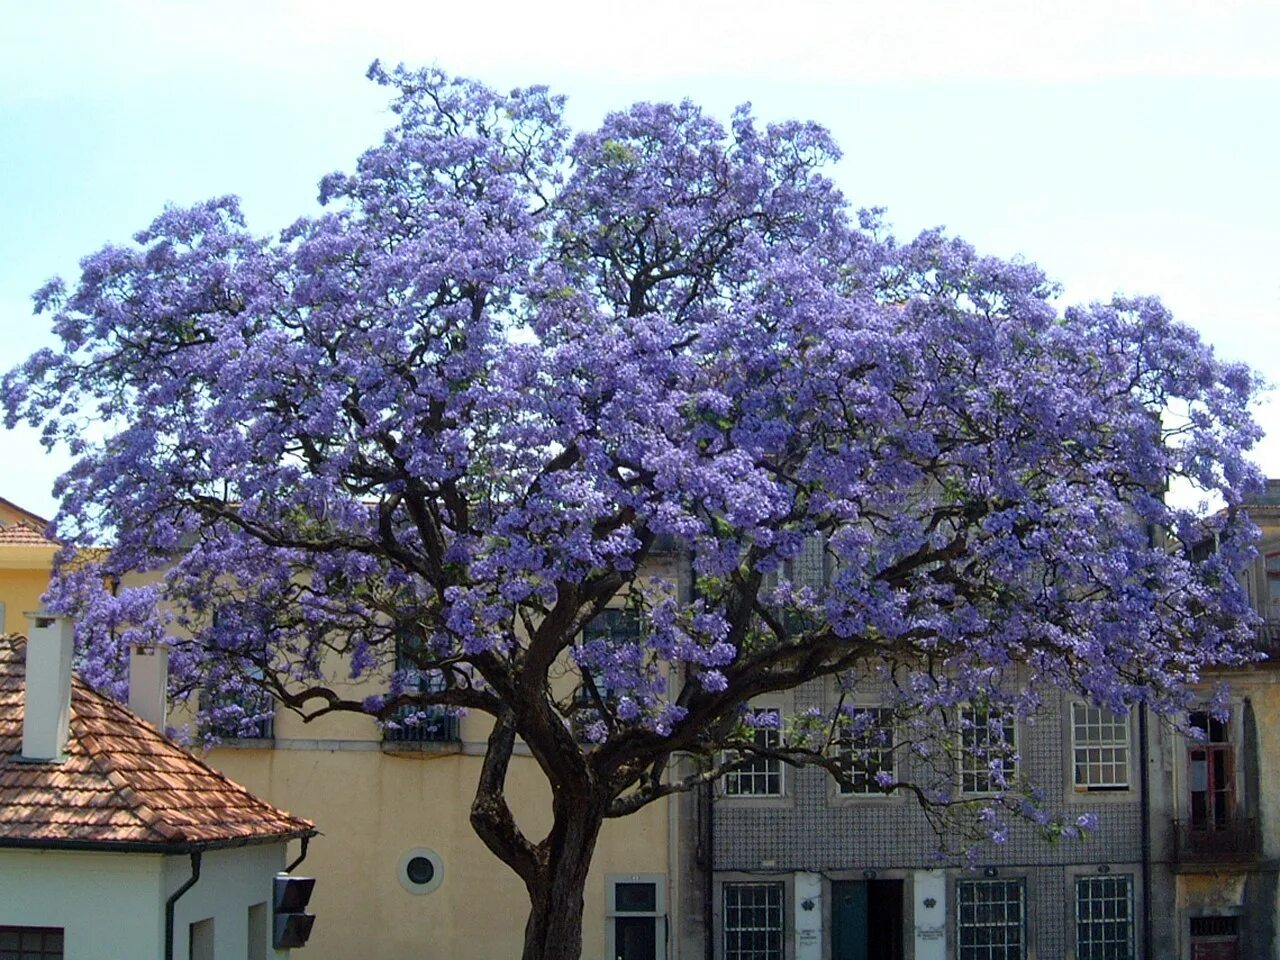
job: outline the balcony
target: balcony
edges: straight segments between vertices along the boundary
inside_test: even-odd
[[[423,708],[408,706],[399,709],[396,728],[383,728],[383,744],[407,745],[412,744],[456,744],[460,741],[459,718],[436,708]]]
[[[1194,869],[1202,866],[1213,867],[1248,865],[1257,862],[1260,852],[1260,839],[1256,821],[1250,818],[1234,817],[1217,824],[1193,824],[1187,821],[1173,821],[1173,857],[1175,865],[1184,869]]]
[[[1258,628],[1255,640],[1255,647],[1259,652],[1264,654],[1270,663],[1280,665],[1280,620],[1273,620],[1267,619]]]

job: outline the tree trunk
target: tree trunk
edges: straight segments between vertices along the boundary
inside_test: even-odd
[[[590,801],[580,799],[575,803],[556,801],[555,825],[541,846],[545,855],[536,881],[528,886],[531,903],[530,915],[526,927],[522,960],[580,960],[582,953],[582,928],[585,884],[595,846],[603,820],[603,809]]]

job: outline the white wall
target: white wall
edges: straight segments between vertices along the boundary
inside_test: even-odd
[[[162,954],[164,899],[161,889],[162,856],[154,855],[0,849],[0,925],[63,927],[65,960],[118,960],[122,958],[160,958]]]
[[[271,934],[271,909],[273,878],[286,864],[286,844],[277,843],[209,851],[203,854],[200,880],[177,901],[175,912],[175,943],[174,960],[192,960],[188,955],[189,930],[191,924],[210,918],[214,920],[214,960],[244,960],[248,956],[249,908],[258,903],[266,902],[268,921],[264,933],[268,939]],[[164,857],[164,878],[165,898],[190,878],[190,856]],[[289,951],[273,951],[268,940],[265,956],[273,958],[287,958]],[[297,873],[305,876],[305,861]]]
[[[166,899],[190,878],[190,857],[151,854],[0,849],[0,925],[63,928],[65,960],[146,960],[163,957],[164,908]],[[174,959],[187,960],[190,924],[213,918],[213,960],[244,960],[248,956],[249,908],[258,903],[267,903],[264,956],[284,960],[290,953],[270,949],[272,880],[286,863],[286,844],[280,843],[204,852],[200,880],[177,901],[175,913]]]

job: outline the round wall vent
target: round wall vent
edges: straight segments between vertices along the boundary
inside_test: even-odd
[[[398,862],[397,875],[402,886],[412,894],[425,894],[433,892],[442,884],[444,873],[443,862],[436,852],[427,848],[414,848],[404,853]]]

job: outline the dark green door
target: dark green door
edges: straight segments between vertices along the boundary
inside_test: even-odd
[[[868,891],[866,881],[838,881],[832,883],[832,947],[831,960],[869,960],[868,947]]]

